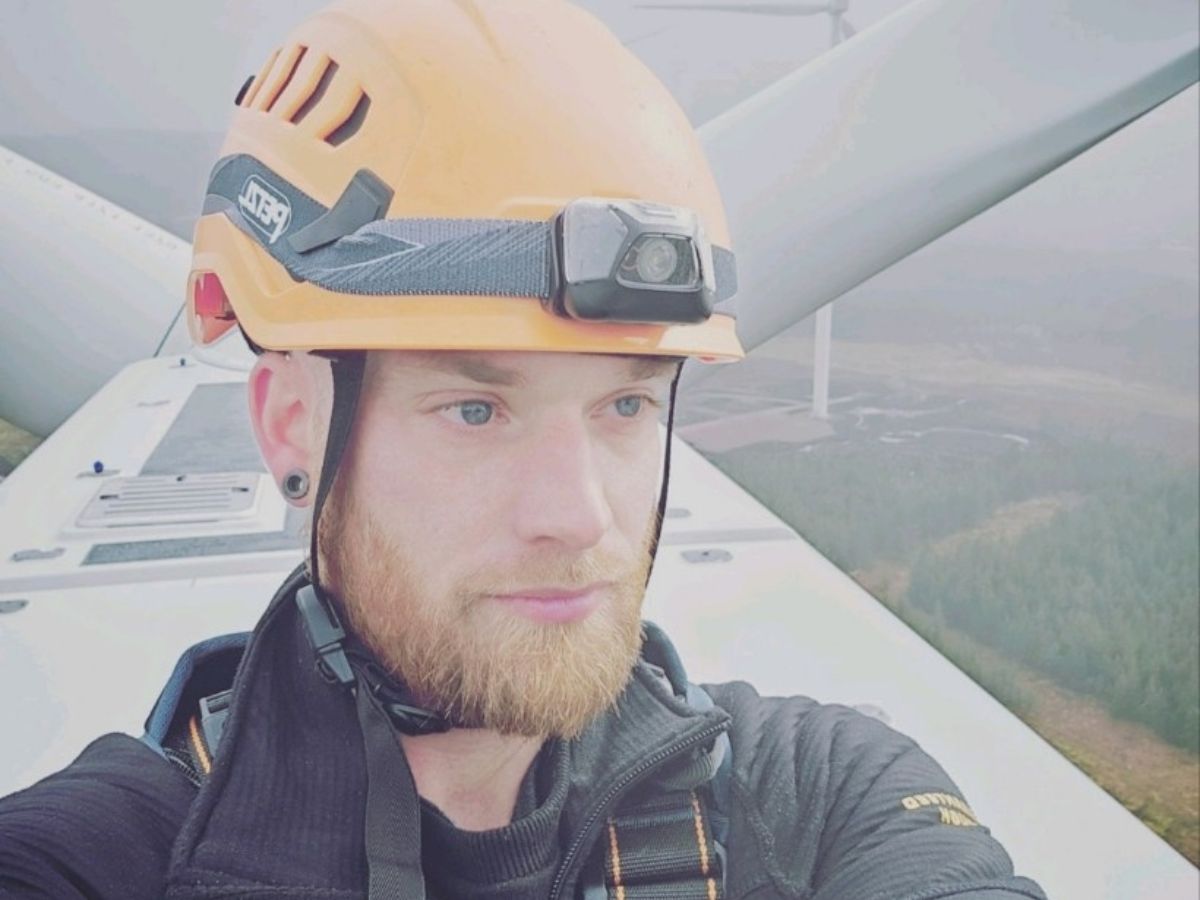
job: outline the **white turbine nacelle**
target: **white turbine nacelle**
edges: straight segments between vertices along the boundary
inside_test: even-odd
[[[123,366],[159,352],[185,351],[189,343],[181,329],[165,340],[181,306],[190,258],[189,244],[85,189],[0,146],[0,344],[0,417],[36,434],[46,436]]]

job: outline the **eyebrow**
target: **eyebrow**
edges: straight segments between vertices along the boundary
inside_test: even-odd
[[[682,357],[677,357],[653,355],[622,355],[630,364],[628,371],[634,380],[642,380],[662,375],[673,374],[674,370],[682,361]]]
[[[494,365],[483,358],[469,353],[442,352],[429,354],[421,363],[421,367],[462,376],[479,383],[502,386],[519,386],[525,383],[525,377],[519,372]]]
[[[510,387],[524,385],[527,379],[521,372],[495,365],[481,356],[467,352],[434,352],[425,354],[419,363],[421,367],[464,377],[481,384]],[[675,357],[642,355],[613,354],[629,363],[627,373],[632,380],[643,380],[667,374],[677,365],[679,360]]]

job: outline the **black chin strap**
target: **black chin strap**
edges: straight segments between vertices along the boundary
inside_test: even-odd
[[[670,386],[666,431],[666,441],[662,481],[656,514],[655,531],[650,547],[650,565],[647,572],[647,583],[649,582],[657,552],[667,508],[670,472],[673,426],[675,413],[677,389],[684,363],[680,362]]]
[[[355,351],[334,353],[318,351],[314,354],[330,358],[333,387],[332,407],[323,460],[312,514],[309,570],[310,582],[320,589],[318,542],[320,515],[337,475],[340,464],[352,432],[365,371],[366,354],[362,351]]]
[[[329,431],[325,438],[325,457],[320,466],[320,478],[317,484],[317,496],[312,503],[311,541],[308,545],[308,578],[316,588],[320,587],[319,556],[317,549],[317,536],[319,532],[320,514],[337,478],[337,471],[350,440],[350,434],[354,429],[354,416],[359,407],[359,398],[362,394],[362,375],[366,370],[367,355],[361,349],[345,353],[318,353],[313,355],[328,356],[330,371],[334,377],[334,400],[329,416]]]

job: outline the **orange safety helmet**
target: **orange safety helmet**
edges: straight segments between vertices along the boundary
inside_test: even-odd
[[[559,351],[690,356],[722,362],[742,357],[730,304],[735,285],[727,225],[716,186],[693,128],[662,84],[593,16],[557,0],[342,0],[301,24],[243,88],[197,225],[187,299],[189,327],[197,344],[209,344],[238,324],[253,344],[272,350],[426,349]],[[647,213],[674,207],[690,211],[704,245],[695,257],[716,301],[690,321],[593,320],[565,314],[553,304],[557,258],[554,224],[578,198],[610,198]]]

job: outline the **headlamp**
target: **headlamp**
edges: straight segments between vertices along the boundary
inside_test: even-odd
[[[706,321],[713,312],[715,291],[712,249],[694,212],[688,209],[641,201],[583,198],[570,202],[555,219],[553,231],[557,280],[548,304],[555,313],[582,320],[657,323],[696,323]]]
[[[640,325],[687,325],[707,322],[719,305],[722,314],[732,317],[731,300],[736,293],[736,270],[731,250],[711,244],[696,211],[646,200],[585,197],[569,202],[547,220],[386,218],[392,192],[377,176],[365,169],[356,173],[332,207],[324,207],[249,155],[227,156],[213,171],[206,200],[205,213],[220,211],[284,267],[293,282],[309,283],[333,295],[362,297],[453,296],[537,298],[545,310],[564,319]],[[235,318],[217,276],[198,268],[191,292],[198,334],[209,339],[229,328]]]

